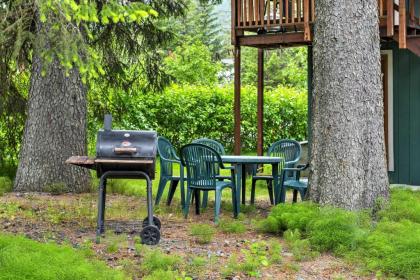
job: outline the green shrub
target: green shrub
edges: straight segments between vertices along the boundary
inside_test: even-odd
[[[353,258],[363,263],[368,269],[409,279],[419,279],[420,275],[420,224],[412,222],[408,220],[401,220],[400,222],[386,221],[379,222],[376,227],[360,246],[355,254],[353,254]]]
[[[320,208],[319,215],[308,223],[307,234],[312,245],[315,249],[321,252],[328,251],[332,251],[336,253],[339,253],[354,249],[361,239],[366,236],[367,231],[360,226],[359,219],[359,213],[344,210],[336,208],[324,207],[326,208]]]
[[[386,205],[384,209],[378,213],[379,218],[385,218],[394,221],[399,221],[402,219],[407,219],[420,224],[420,191],[414,191],[407,189],[398,188],[391,190],[391,198],[390,202]]]
[[[280,228],[279,221],[273,216],[271,215],[266,218],[257,222],[256,226],[257,230],[262,232],[269,233],[278,233],[280,232]]]
[[[113,103],[107,105],[107,110],[114,114],[114,127],[128,129],[152,129],[166,137],[178,148],[200,137],[207,137],[220,141],[228,151],[233,151],[233,120],[232,116],[233,96],[233,86],[222,87],[214,86],[183,86],[173,85],[160,94],[149,93],[145,94],[137,94],[129,97],[125,93],[120,95],[128,97],[120,99],[110,98]],[[265,103],[271,105],[265,107],[265,117],[264,121],[265,135],[265,143],[269,144],[279,139],[290,138],[301,140],[306,139],[307,131],[307,94],[301,90],[280,87],[273,90],[264,92]],[[255,111],[257,106],[256,87],[243,87],[241,93],[241,114],[243,131],[242,138],[243,150],[255,150],[257,123]],[[91,155],[95,153],[96,134],[98,129],[102,127],[103,111],[93,107],[89,107],[89,151]],[[106,104],[110,102],[102,92],[95,94],[93,89],[91,104]],[[108,93],[112,95],[118,95],[118,93]]]
[[[13,236],[0,234],[0,279],[13,279],[52,280],[59,279],[63,280],[84,279],[128,279],[121,272],[108,268],[104,263],[93,260],[88,260],[83,252],[75,250],[67,246],[60,246],[53,244],[44,244],[24,238],[20,236]]]
[[[240,221],[232,220],[228,220],[230,221],[221,221],[218,227],[222,232],[227,233],[244,233],[246,230],[246,226]]]
[[[375,271],[379,275],[383,274],[416,280],[420,274],[420,233],[419,212],[420,192],[403,189],[396,189],[391,191],[390,201],[384,209],[380,210],[374,218],[380,220],[374,220],[366,211],[353,212],[331,207],[320,207],[313,204],[304,203],[292,205],[287,204],[274,207],[268,217],[260,222],[259,229],[266,232],[278,233],[288,229],[283,233],[287,243],[296,258],[304,260],[319,251],[331,251],[337,255],[344,256],[353,261],[358,262],[364,267],[371,271]]]
[[[200,243],[201,244],[206,244],[210,243],[216,231],[215,230],[212,226],[205,224],[196,224],[191,226],[191,235],[195,237],[196,242]]]
[[[162,271],[176,271],[183,260],[177,255],[172,255],[164,254],[161,250],[157,249],[147,249],[143,247],[142,250],[144,253],[142,264],[142,270],[147,274],[151,274],[152,272],[161,270]]]
[[[7,177],[0,177],[0,196],[7,192],[8,192],[12,191],[13,185],[11,180]]]
[[[264,232],[277,233],[285,231],[289,229],[298,229],[304,233],[310,221],[311,221],[318,215],[319,211],[318,207],[314,204],[307,202],[291,204],[280,204],[274,207],[271,212],[267,218],[259,222],[258,226],[257,224],[258,229]]]

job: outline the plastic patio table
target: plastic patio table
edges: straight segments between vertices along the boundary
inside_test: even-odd
[[[278,169],[279,165],[283,160],[283,158],[279,157],[260,156],[230,155],[221,155],[222,163],[227,163],[235,166],[236,180],[236,191],[237,197],[236,201],[238,212],[239,214],[240,210],[241,192],[242,194],[242,204],[245,204],[246,177],[246,173],[245,169],[246,165],[255,164],[272,164],[272,173],[274,184],[274,201],[276,206],[279,203],[282,196],[280,187]]]

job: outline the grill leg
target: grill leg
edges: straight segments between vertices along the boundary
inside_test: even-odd
[[[149,225],[154,225],[153,220],[153,210],[152,193],[152,183],[149,177],[147,175],[146,179],[147,183],[147,201],[148,215],[148,219]]]
[[[104,226],[105,216],[106,195],[107,179],[105,178],[104,177],[103,184],[102,199],[101,204],[102,202],[102,207],[101,218],[102,224],[101,233],[104,233],[105,231],[105,224]]]
[[[99,243],[99,239],[101,234],[105,232],[104,225],[104,215],[105,209],[106,189],[106,177],[102,176],[101,176],[99,185],[98,196],[98,214],[97,223],[96,238],[96,242]]]

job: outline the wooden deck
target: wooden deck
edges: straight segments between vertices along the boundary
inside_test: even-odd
[[[286,47],[312,44],[313,34],[313,25],[315,21],[315,0],[231,0],[232,18],[232,44],[236,46],[248,46],[262,48],[270,48],[278,46]],[[378,8],[380,23],[380,32],[382,40],[396,40],[401,48],[407,48],[409,44],[406,42],[414,36],[420,36],[420,0],[378,0]]]
[[[231,0],[231,42],[234,47],[234,153],[241,154],[241,111],[240,107],[241,93],[241,46],[258,47],[258,67],[257,138],[257,151],[260,156],[263,152],[263,106],[264,48],[308,46],[308,77],[312,76],[312,45],[315,16],[315,0]],[[380,36],[382,41],[397,41],[399,48],[408,49],[420,57],[420,0],[378,0],[378,9]]]

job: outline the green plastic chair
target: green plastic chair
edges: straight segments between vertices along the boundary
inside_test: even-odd
[[[284,168],[282,172],[280,200],[278,201],[285,202],[285,197],[287,189],[293,189],[293,203],[297,202],[297,194],[299,193],[302,201],[304,200],[307,190],[307,186],[308,184],[306,179],[300,179],[300,172],[308,168],[309,164],[303,165],[298,165],[294,168]],[[291,175],[287,175],[287,173],[291,173]]]
[[[238,212],[236,206],[236,196],[234,167],[226,167],[224,166],[220,156],[214,149],[202,144],[196,144],[194,143],[186,145],[181,148],[181,159],[182,165],[186,167],[187,173],[186,181],[187,183],[187,192],[186,201],[184,209],[184,216],[187,217],[189,212],[189,206],[193,192],[196,200],[196,214],[200,213],[200,203],[199,191],[215,191],[215,223],[218,223],[221,204],[222,192],[225,188],[230,188],[232,192],[232,200],[234,215],[236,218]],[[218,173],[217,172],[218,168],[231,170],[230,181],[220,181],[217,177]]]
[[[170,182],[170,188],[168,194],[167,201],[167,205],[170,205],[172,200],[178,184],[180,180],[180,176],[174,176],[173,171],[173,164],[179,164],[181,176],[183,175],[183,170],[180,159],[176,154],[176,152],[169,140],[161,136],[158,139],[158,145],[157,147],[160,158],[160,178],[158,188],[157,197],[156,195],[155,205],[158,205],[168,181]],[[185,196],[183,187],[181,185],[181,201],[182,207],[184,207],[185,201]]]
[[[193,140],[192,143],[202,144],[212,148],[220,155],[224,155],[225,154],[225,150],[222,144],[219,142],[218,141],[207,138],[198,138],[200,139]]]
[[[284,180],[292,179],[294,174],[291,170],[285,172],[284,169],[287,168],[293,168],[300,158],[301,154],[301,147],[298,141],[287,139],[283,139],[272,144],[268,149],[267,156],[280,157],[284,159],[285,163],[281,171],[279,169],[279,174],[285,175]],[[259,180],[263,180],[267,182],[267,187],[271,204],[274,204],[273,185],[272,183],[273,179],[272,175],[268,174],[257,174],[254,169],[254,173],[252,177],[251,202],[253,205],[255,201],[255,194],[256,182]]]
[[[198,138],[200,139],[193,140],[192,143],[200,144],[205,145],[214,149],[220,155],[225,155],[225,150],[223,146],[220,142],[207,138]],[[203,194],[203,198],[202,207],[205,208],[207,207],[208,199],[208,192],[204,190]],[[231,176],[220,175],[220,168],[217,168],[217,179],[222,181],[226,179],[229,180]]]

